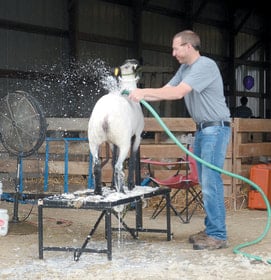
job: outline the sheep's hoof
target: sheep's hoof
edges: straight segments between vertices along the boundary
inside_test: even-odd
[[[120,193],[126,194],[126,193],[123,188],[124,187],[120,188]]]
[[[131,191],[134,189],[135,185],[133,183],[132,185],[128,185],[128,190]]]
[[[110,188],[110,190],[114,190],[117,191],[117,188],[115,186],[111,185]]]
[[[95,188],[94,193],[96,195],[102,195],[102,190],[101,189],[97,189],[97,191]]]

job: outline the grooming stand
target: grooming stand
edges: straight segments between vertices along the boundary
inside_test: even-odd
[[[137,193],[126,198],[117,199],[113,201],[106,201],[94,202],[85,200],[79,208],[77,205],[78,200],[74,199],[63,198],[62,195],[49,197],[39,201],[38,208],[38,231],[39,259],[43,259],[43,251],[70,251],[74,252],[74,260],[78,261],[83,252],[94,253],[102,253],[107,254],[108,260],[112,260],[112,231],[111,220],[112,214],[117,217],[114,207],[131,203],[136,203],[136,207],[135,216],[136,224],[135,228],[131,228],[125,223],[123,219],[119,219],[125,231],[130,233],[133,238],[137,240],[139,232],[147,232],[166,233],[168,242],[171,240],[170,208],[170,189],[166,188],[149,188],[154,190],[146,191],[146,187],[137,187],[142,189],[142,194]],[[80,248],[70,247],[54,247],[44,246],[43,241],[43,212],[44,208],[80,209],[101,211],[101,213],[87,237]],[[143,228],[142,219],[142,200],[145,199],[163,195],[166,199],[166,229],[151,229]],[[86,248],[89,242],[104,217],[105,219],[105,227],[106,247],[103,249],[96,249]],[[88,191],[90,197],[94,195]]]

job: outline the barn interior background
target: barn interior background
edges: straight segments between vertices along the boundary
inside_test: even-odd
[[[129,1],[121,0],[92,0],[26,1],[14,0],[8,1],[0,0],[0,29],[1,43],[0,72],[1,96],[16,89],[22,89],[35,95],[45,108],[47,116],[57,116],[88,117],[98,91],[102,89],[99,85],[99,73],[88,68],[97,58],[112,67],[119,66],[126,58],[136,58],[142,61],[144,78],[141,82],[141,87],[160,86],[167,82],[178,66],[171,54],[171,41],[174,34],[184,29],[193,29],[200,34],[202,41],[202,53],[215,59],[220,67],[225,85],[225,93],[229,107],[234,108],[239,102],[239,96],[249,96],[249,104],[255,117],[270,118],[270,20],[266,7],[259,2],[255,5],[242,0],[230,1],[201,0],[187,1],[174,1],[160,0],[156,1],[140,0]],[[171,104],[163,103],[159,104],[159,113],[163,116],[187,116],[182,101]],[[247,89],[242,82],[246,76],[253,76],[255,86]]]
[[[108,91],[103,80],[110,74],[113,67],[118,66],[127,58],[138,58],[142,65],[141,87],[159,87],[165,84],[177,69],[178,65],[172,56],[171,45],[172,35],[184,29],[192,29],[199,33],[202,41],[201,53],[213,58],[219,65],[224,81],[226,101],[232,111],[239,103],[240,96],[248,96],[248,106],[252,109],[254,117],[261,120],[270,118],[271,101],[270,103],[270,56],[271,44],[270,17],[264,4],[257,0],[257,4],[242,0],[231,1],[205,0],[131,0],[27,0],[12,0],[8,1],[0,0],[0,97],[4,97],[7,93],[22,90],[31,94],[40,102],[44,110],[48,125],[47,136],[56,135],[57,131],[65,132],[65,136],[86,131],[86,122],[97,99]],[[229,150],[226,167],[233,171],[248,176],[250,166],[255,163],[263,156],[268,160],[271,155],[270,142],[270,122],[241,121],[237,125],[240,129],[235,130],[236,135]],[[74,166],[69,163],[69,174],[88,176],[88,149],[86,143],[76,143],[71,148],[70,160],[75,160]],[[152,104],[161,117],[175,118],[177,117],[190,118],[182,101],[157,102]],[[45,149],[44,144],[35,155],[24,160],[24,172],[38,178],[42,176],[44,171],[44,155]],[[16,160],[2,148],[0,162],[2,179],[5,184],[16,172]],[[64,153],[60,148],[55,146],[51,173],[64,173]],[[228,179],[226,195],[230,197],[240,191],[239,183]],[[187,121],[187,126],[182,126],[182,131],[192,134],[195,129],[192,123]],[[161,131],[151,126],[145,130],[161,135]],[[162,158],[171,158],[170,154],[159,152]],[[162,140],[156,136],[154,144],[159,145]],[[151,117],[149,112],[145,111],[145,118]]]

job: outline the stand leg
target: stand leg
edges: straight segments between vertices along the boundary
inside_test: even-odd
[[[138,238],[138,234],[137,229],[139,228],[136,228],[136,233],[135,235],[135,230],[128,227],[128,226],[121,217],[120,219],[120,222],[126,231],[128,231],[134,239],[137,239]],[[118,216],[114,210],[113,212],[112,212],[114,216],[118,219]]]
[[[142,200],[141,200],[137,202],[136,203],[136,229],[140,229],[143,228],[143,224],[142,211]]]
[[[171,223],[170,218],[171,220],[170,213],[170,193],[167,193],[166,196],[166,216],[167,222],[166,220],[167,226],[167,241],[170,241],[172,236],[171,235]]]
[[[83,252],[92,236],[95,232],[102,219],[107,211],[105,210],[104,209],[95,224],[93,228],[85,240],[81,248],[75,250],[74,253],[74,260],[77,261],[78,261]]]
[[[112,237],[111,220],[111,210],[107,210],[106,213],[105,217],[106,223],[106,228],[107,244],[107,254],[108,260],[112,260]]]

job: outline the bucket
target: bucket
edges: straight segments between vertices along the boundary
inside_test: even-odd
[[[7,210],[8,209],[0,209],[0,236],[4,236],[7,235],[8,231],[9,216]]]

